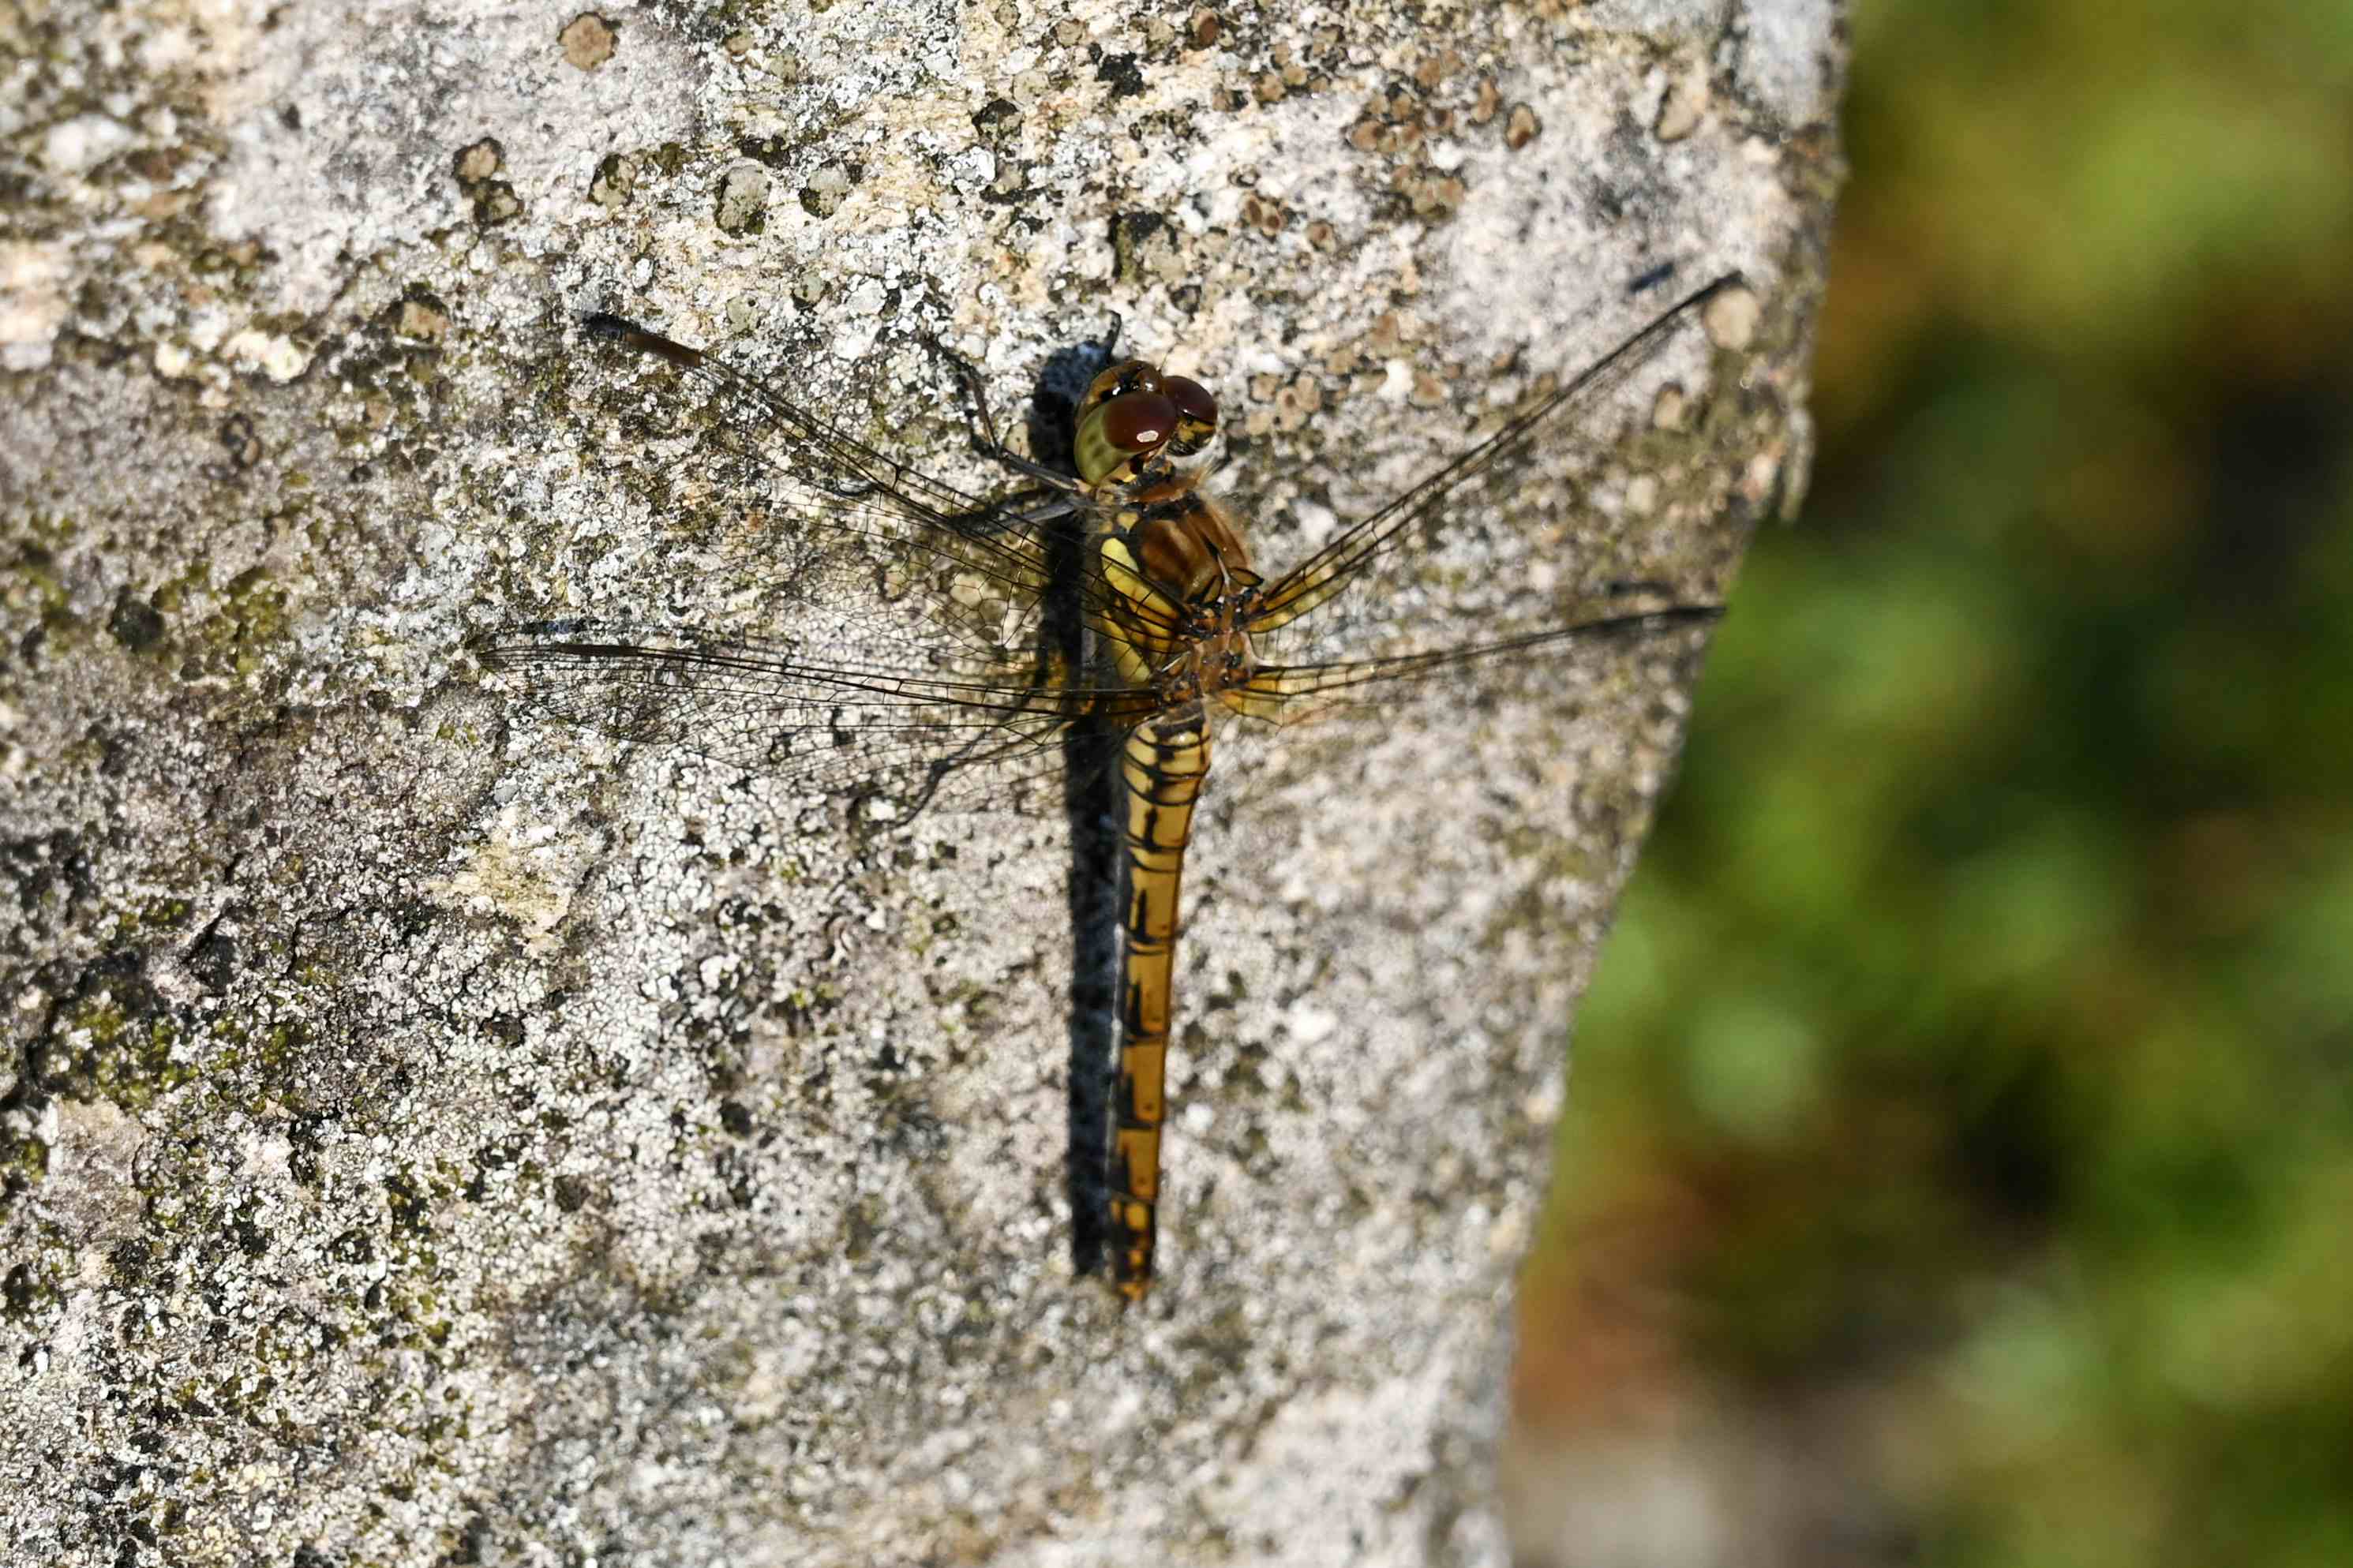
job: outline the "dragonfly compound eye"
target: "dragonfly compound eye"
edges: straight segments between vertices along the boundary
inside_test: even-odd
[[[1158,392],[1134,392],[1117,396],[1095,408],[1082,419],[1076,434],[1075,455],[1082,478],[1091,484],[1105,482],[1134,459],[1153,453],[1170,440],[1180,421],[1176,404]]]
[[[1155,394],[1140,393],[1121,396],[1104,406],[1102,426],[1103,436],[1113,446],[1130,452],[1146,451],[1166,442],[1174,434],[1179,416],[1177,405],[1168,397]]]
[[[1170,376],[1164,379],[1160,391],[1176,408],[1178,422],[1173,444],[1178,455],[1188,456],[1204,447],[1216,431],[1219,414],[1215,398],[1200,383],[1183,376]]]

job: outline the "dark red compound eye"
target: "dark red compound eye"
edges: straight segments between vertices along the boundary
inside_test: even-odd
[[[1165,379],[1161,390],[1185,420],[1212,426],[1217,423],[1217,404],[1209,391],[1198,382],[1181,376],[1169,376]]]
[[[1106,440],[1118,450],[1133,452],[1147,450],[1166,442],[1176,428],[1179,407],[1170,397],[1155,393],[1131,393],[1116,397],[1104,406],[1102,416],[1102,430]]]

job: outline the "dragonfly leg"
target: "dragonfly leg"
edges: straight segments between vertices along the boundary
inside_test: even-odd
[[[951,526],[976,538],[985,538],[1024,528],[1034,529],[1069,516],[1079,510],[1078,499],[1066,492],[1040,490],[1021,493],[969,513],[958,514],[944,520]]]
[[[987,404],[986,384],[977,368],[936,338],[926,338],[927,346],[955,374],[965,397],[975,451],[1058,492],[1071,493],[1079,489],[1076,479],[1033,461],[1012,449],[1000,439]]]

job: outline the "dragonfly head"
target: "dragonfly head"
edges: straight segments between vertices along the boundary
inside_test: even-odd
[[[1218,411],[1214,396],[1196,380],[1164,374],[1149,361],[1129,360],[1113,363],[1097,375],[1079,406],[1072,448],[1081,477],[1089,486],[1124,489],[1141,481],[1163,479],[1179,461],[1194,458],[1207,448],[1218,430]]]

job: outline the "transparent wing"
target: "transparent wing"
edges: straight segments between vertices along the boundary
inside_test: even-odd
[[[1572,645],[1594,646],[1641,641],[1707,626],[1722,616],[1719,606],[1680,605],[1662,608],[1593,615],[1554,627],[1492,640],[1425,651],[1306,664],[1261,665],[1243,689],[1243,710],[1277,723],[1294,723],[1339,710],[1380,706],[1398,682],[1440,678],[1470,667],[1503,661],[1516,656],[1544,655]]]
[[[1508,473],[1549,442],[1563,437],[1611,391],[1661,353],[1712,300],[1744,282],[1738,274],[1725,274],[1683,298],[1588,367],[1511,418],[1495,433],[1394,500],[1342,530],[1308,557],[1269,583],[1249,629],[1272,657],[1304,657],[1332,641],[1333,633],[1404,617],[1391,606],[1408,596],[1391,591],[1419,570],[1414,559],[1449,512],[1476,504],[1479,482]],[[1494,645],[1507,650],[1524,645],[1506,637]],[[1549,631],[1531,632],[1540,645]]]
[[[786,639],[721,638],[633,623],[575,621],[525,624],[477,638],[470,647],[487,668],[515,681],[525,708],[537,717],[586,726],[620,739],[681,750],[814,793],[891,798],[910,811],[928,807],[1048,808],[1064,760],[1064,740],[1074,725],[1101,716],[1114,724],[1141,717],[1141,694],[1125,690],[1097,691],[1072,684],[1059,660],[975,658],[943,644],[923,666],[875,665],[849,653]]]
[[[1078,631],[1099,588],[1085,549],[1083,500],[1048,489],[988,500],[878,451],[809,411],[776,382],[745,375],[702,353],[613,316],[596,315],[583,324],[592,341],[686,373],[708,397],[681,410],[696,447],[679,465],[651,467],[649,483],[669,485],[681,467],[740,505],[739,541],[759,552],[753,584],[731,597],[728,620],[747,630],[717,636],[657,615],[527,619],[471,641],[473,652],[513,687],[525,713],[691,752],[811,792],[888,797],[913,805],[985,805],[1027,810],[1061,767],[1065,736],[1121,721],[1139,701],[1132,691],[1082,689],[1073,679],[1082,647]],[[676,562],[646,592],[657,596],[676,586]]]
[[[844,604],[878,589],[894,608],[867,628],[870,638],[886,639],[894,620],[903,639],[951,638],[983,649],[1029,642],[1048,584],[1059,584],[1078,606],[1108,602],[1112,592],[1082,544],[1092,503],[1077,493],[1042,489],[988,498],[949,482],[855,438],[796,399],[779,380],[749,375],[704,353],[616,316],[599,313],[583,319],[584,335],[616,351],[678,368],[710,395],[707,409],[722,455],[733,459],[735,492],[773,504],[779,517],[758,542],[777,585],[811,603]]]

